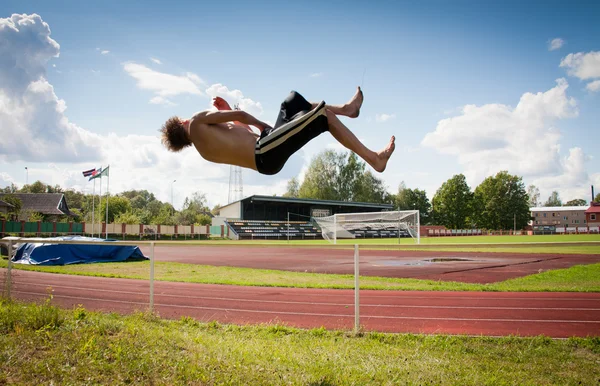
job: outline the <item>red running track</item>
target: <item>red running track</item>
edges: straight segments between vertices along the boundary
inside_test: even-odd
[[[556,338],[600,336],[600,293],[515,293],[479,292],[372,291],[361,290],[360,295],[360,323],[364,330],[399,333],[455,334],[498,336],[516,335],[521,336],[543,335]],[[163,282],[155,282],[155,308],[161,317],[176,319],[186,315],[202,321],[241,324],[277,323],[300,328],[319,328],[351,330],[354,325],[354,292],[350,290],[336,290],[246,287]],[[52,302],[70,309],[80,304],[90,310],[117,312],[125,314],[149,308],[149,282],[140,280],[99,278],[13,270],[12,298],[28,301],[39,301],[47,298],[50,287],[53,295]],[[0,283],[4,286],[6,269],[0,271]]]

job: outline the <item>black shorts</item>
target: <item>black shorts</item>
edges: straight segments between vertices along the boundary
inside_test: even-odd
[[[324,101],[320,102],[318,106],[311,110],[311,104],[297,92],[293,91],[281,105],[280,111],[274,128],[264,130],[257,141],[255,151],[255,157],[257,169],[261,174],[272,175],[278,173],[283,167],[289,157],[318,135],[328,130],[327,114]]]

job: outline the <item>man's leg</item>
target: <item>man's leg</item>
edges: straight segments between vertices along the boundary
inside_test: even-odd
[[[343,105],[326,105],[327,109],[337,115],[348,116],[346,117],[355,118],[359,116],[360,110],[364,99],[362,91],[358,86],[355,94],[350,100],[350,101]],[[319,103],[311,102],[311,109],[314,109]]]
[[[383,172],[385,169],[388,161],[395,149],[395,137],[392,136],[386,148],[378,152],[374,152],[363,145],[360,141],[339,119],[334,112],[329,109],[327,111],[327,117],[329,126],[329,130],[336,140],[344,146],[355,153],[364,160],[378,172]]]

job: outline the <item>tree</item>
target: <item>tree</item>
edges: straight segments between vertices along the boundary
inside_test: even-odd
[[[137,214],[131,211],[126,211],[128,212],[121,213],[114,217],[114,223],[121,224],[129,224],[133,225],[143,223],[140,218]]]
[[[391,199],[382,180],[378,178],[369,170],[365,170],[366,166],[354,153],[337,153],[331,150],[327,150],[317,155],[311,162],[302,184],[298,190],[298,197],[325,200],[354,201],[384,203]]]
[[[127,212],[131,212],[132,210],[129,200],[125,197],[119,196],[108,196],[108,223],[113,223],[116,217],[120,215]],[[96,210],[99,211],[96,215],[96,219],[98,219],[101,221],[105,221],[106,217],[106,205],[107,203],[106,196],[103,196],[100,205],[96,205]]]
[[[339,200],[340,198],[336,186],[338,171],[339,157],[333,150],[327,150],[317,155],[311,162],[307,171],[303,182],[299,189],[298,196],[301,198],[306,198],[326,200]]]
[[[541,205],[539,189],[534,185],[529,185],[527,189],[528,200],[528,204],[530,208],[534,207],[538,207]]]
[[[11,185],[4,188],[0,189],[0,193],[17,193],[19,190],[17,186],[13,183],[11,183]]]
[[[599,193],[595,196],[594,201],[594,202],[599,203],[600,203],[600,193]]]
[[[358,177],[354,184],[353,193],[349,201],[373,203],[383,203],[391,201],[390,195],[384,185],[383,181],[374,176],[369,169]]]
[[[545,207],[555,207],[562,206],[562,202],[560,198],[559,194],[557,191],[553,191],[546,202],[544,204]]]
[[[486,178],[474,191],[473,206],[473,219],[478,227],[496,230],[502,230],[513,229],[515,226],[520,229],[527,225],[530,218],[529,205],[529,197],[526,192],[524,184],[521,177],[511,175],[506,171],[501,171],[494,176]]]
[[[17,197],[11,194],[8,194],[2,197],[2,201],[3,201],[13,206],[8,210],[8,214],[13,215],[17,218],[19,217],[22,207],[22,201]]]
[[[122,196],[127,198],[131,201],[134,197],[139,196],[140,196],[144,203],[147,204],[152,201],[156,200],[156,199],[153,193],[151,193],[146,190],[132,190],[128,191],[125,191],[119,194]]]
[[[283,197],[287,197],[296,198],[299,196],[299,188],[300,186],[297,177],[293,177],[289,181],[288,180],[286,193],[283,194]]]
[[[586,206],[588,205],[586,200],[582,199],[573,199],[575,200],[571,200],[565,203],[565,206]]]
[[[39,181],[37,181],[30,185],[26,185],[22,188],[25,189],[25,187],[29,187],[27,194],[28,193],[46,193],[47,191],[47,185],[42,182],[38,180]]]
[[[210,210],[207,205],[207,200],[205,194],[200,192],[194,192],[191,199],[186,196],[183,206],[184,209],[188,209],[197,213],[198,214],[209,211]]]
[[[210,225],[212,222],[212,218],[206,214],[199,214],[201,215],[197,215],[196,218],[195,224],[204,225]]]
[[[425,191],[417,189],[407,189],[402,181],[398,192],[394,199],[395,203],[395,207],[399,210],[419,210],[420,222],[421,225],[427,225],[430,219],[431,205]]]
[[[459,174],[446,181],[442,185],[437,191],[432,201],[432,209],[433,223],[437,225],[443,225],[452,229],[458,229],[467,227],[467,220],[471,213],[471,206],[472,194],[463,174]]]

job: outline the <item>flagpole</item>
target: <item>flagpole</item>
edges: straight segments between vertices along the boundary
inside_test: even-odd
[[[109,184],[110,178],[109,165],[107,168],[108,173],[107,174],[107,183],[106,202],[106,230],[105,239],[109,238],[108,237],[108,216],[109,200],[108,202],[109,196]]]
[[[92,237],[94,237],[95,223],[95,201],[95,186],[96,180],[94,179],[93,193],[92,198],[93,202],[92,219]]]
[[[101,228],[101,223],[102,213],[101,208],[102,184],[102,179],[100,174],[100,179],[99,186],[100,184],[99,197],[99,202],[100,208],[99,217],[100,215],[99,222],[100,220],[99,238],[101,238],[102,229]]]

